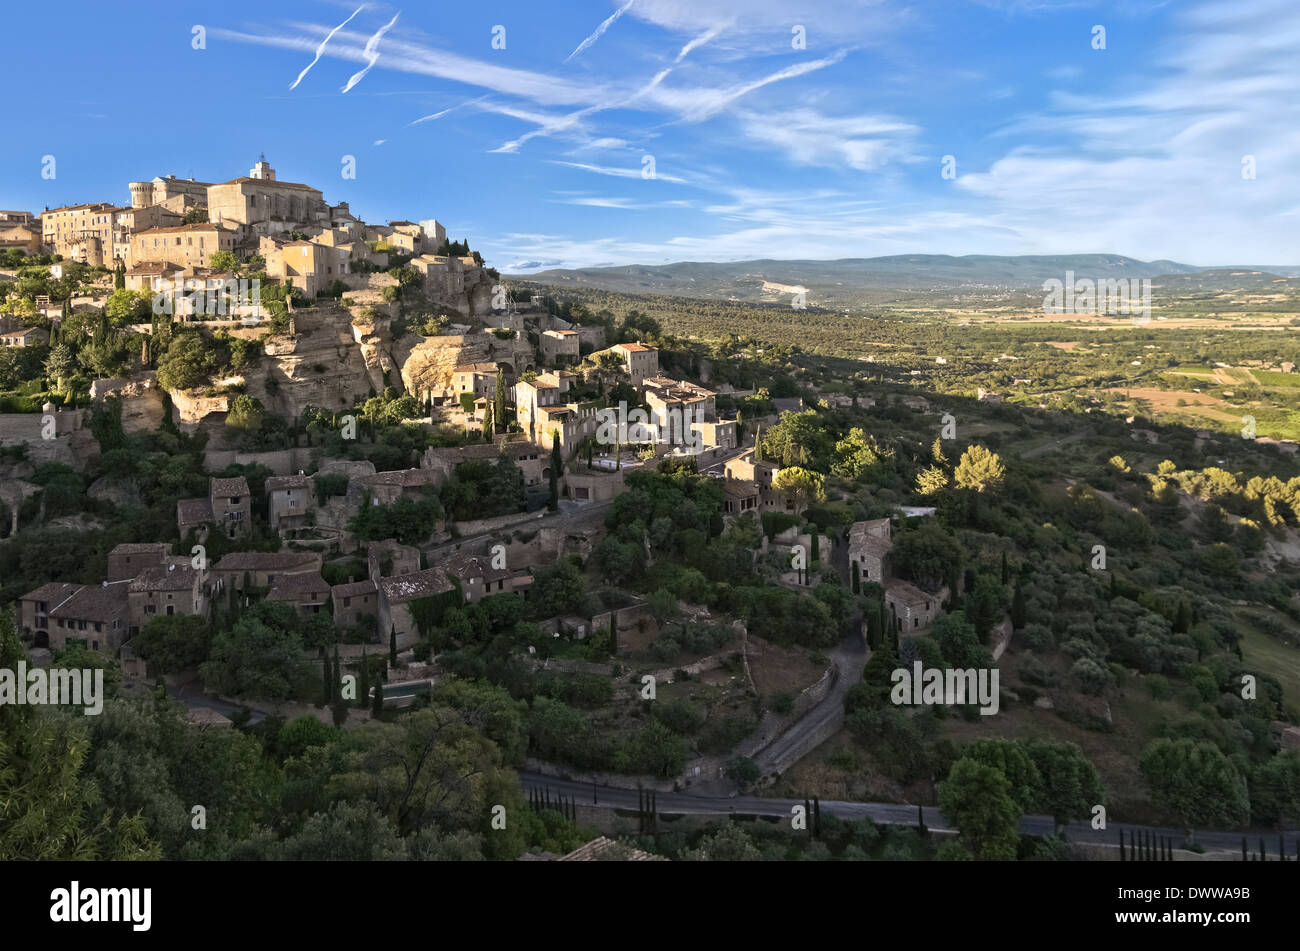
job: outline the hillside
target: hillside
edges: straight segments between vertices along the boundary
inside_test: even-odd
[[[808,291],[808,303],[823,306],[850,306],[880,302],[882,292],[906,292],[1039,290],[1046,279],[1062,279],[1071,270],[1080,278],[1127,278],[1200,277],[1194,284],[1204,290],[1256,289],[1272,282],[1300,276],[1300,266],[1205,268],[1166,260],[1142,261],[1121,255],[1099,254],[1002,256],[990,255],[957,256],[916,254],[824,261],[768,259],[725,263],[694,262],[577,269],[552,269],[515,277],[568,288],[589,288],[625,293],[646,293],[752,302],[785,301],[801,287]]]

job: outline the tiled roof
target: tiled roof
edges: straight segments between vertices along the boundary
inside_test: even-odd
[[[230,571],[281,570],[319,568],[320,556],[311,552],[284,552],[231,552],[222,557],[214,567],[215,571]]]
[[[476,556],[458,555],[449,560],[444,567],[446,572],[459,578],[464,581],[468,581],[474,578],[482,578],[488,582],[496,581],[513,575],[510,570],[493,568],[490,559],[484,559]]]
[[[625,344],[617,344],[615,348],[620,348],[628,352],[646,352],[653,351],[657,348],[650,347],[639,343],[629,343]]]
[[[296,189],[301,189],[315,191],[319,192],[320,190],[305,184],[284,181],[263,179],[258,179],[246,176],[242,176],[219,184],[223,185],[236,184],[253,184],[284,187]]]
[[[196,571],[187,564],[183,566],[154,567],[146,569],[129,582],[129,592],[170,591],[193,590]]]
[[[198,223],[192,224],[142,230],[134,233],[132,239],[154,235],[178,233],[188,233],[217,231],[233,233],[233,230],[211,223]]]
[[[667,861],[666,857],[653,854],[619,843],[604,836],[600,836],[558,859],[558,861]]]
[[[332,586],[331,593],[334,598],[351,597],[361,596],[377,592],[377,586],[374,580],[370,579]]]
[[[245,476],[239,476],[232,478],[224,478],[212,477],[210,484],[210,496],[220,498],[241,496],[246,497],[251,493]]]
[[[149,543],[122,543],[117,545],[109,552],[109,556],[118,555],[151,554],[161,555],[167,553],[168,547],[165,543],[157,542]]]
[[[889,597],[898,602],[909,605],[916,605],[929,601],[942,600],[941,594],[929,594],[908,582],[897,579],[887,580],[884,586]]]
[[[76,592],[82,586],[70,583],[49,582],[30,592],[20,597],[20,601],[43,601],[52,606],[56,606]]]
[[[179,500],[177,503],[178,523],[182,525],[194,525],[213,520],[214,516],[210,500],[205,498],[197,499]]]
[[[379,579],[377,585],[391,603],[402,603],[455,590],[442,569],[434,568],[402,575]]]
[[[277,580],[268,595],[268,600],[287,600],[299,598],[306,595],[317,595],[322,601],[329,595],[330,587],[318,573],[304,573],[302,574],[286,576]]]
[[[265,488],[268,493],[276,491],[298,488],[311,488],[311,478],[304,475],[291,475],[266,478]]]
[[[359,481],[366,485],[374,486],[379,485],[410,487],[415,487],[433,484],[439,478],[438,474],[431,470],[415,468],[411,469],[385,471],[362,477]]]
[[[111,620],[126,609],[127,581],[105,583],[99,586],[83,586],[69,598],[49,613],[51,617],[79,619],[101,621]]]

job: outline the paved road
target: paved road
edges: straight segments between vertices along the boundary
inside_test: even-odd
[[[770,798],[753,796],[707,797],[684,793],[658,792],[657,811],[661,814],[790,816],[794,806],[803,804],[803,800]],[[526,790],[549,789],[552,794],[562,793],[580,804],[610,809],[638,809],[638,789],[598,786],[521,770],[518,777]],[[870,819],[879,824],[916,825],[918,806],[906,804],[821,800],[822,811],[846,820]],[[1111,822],[1105,830],[1093,830],[1088,822],[1072,821],[1067,827],[1066,834],[1071,841],[1117,846],[1120,830],[1124,830],[1126,842],[1131,832],[1140,831],[1169,838],[1178,846],[1185,840],[1183,830]],[[1208,848],[1237,852],[1241,846],[1242,832],[1197,831],[1195,841]],[[1050,835],[1056,826],[1049,816],[1024,816],[1020,822],[1021,833],[1033,835]],[[926,826],[933,831],[952,832],[957,831],[937,807],[927,806],[921,808]],[[1245,833],[1250,848],[1257,850],[1261,834],[1270,857],[1276,858],[1278,833],[1256,831]],[[1300,833],[1290,832],[1284,835],[1288,855],[1295,855]]]
[[[251,714],[249,725],[262,722],[267,716],[264,712],[224,701],[210,696],[185,684],[166,688],[168,695],[190,708],[201,708],[213,710],[225,716],[234,716],[247,709]]]
[[[862,618],[860,614],[855,617],[852,628],[841,643],[828,655],[836,671],[835,681],[825,698],[753,757],[763,776],[785,771],[827,739],[839,728],[845,717],[845,697],[849,689],[860,680],[867,655],[865,640],[862,633]]]

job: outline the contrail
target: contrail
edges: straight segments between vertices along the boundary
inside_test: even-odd
[[[367,42],[362,53],[369,60],[364,68],[353,75],[342,89],[342,93],[346,93],[352,88],[366,75],[379,59],[377,48],[379,42],[386,33],[396,22],[400,14],[400,10],[388,23],[377,31]]]
[[[635,0],[628,0],[628,2],[600,24],[592,34],[582,41],[579,45],[563,62],[567,62],[596,42],[607,30],[619,18],[632,6]]]
[[[308,66],[304,68],[289,88],[291,90],[295,88],[320,59],[325,48],[329,41],[352,19],[365,8],[364,4],[344,21],[329,32],[317,49],[314,58]]]
[[[482,101],[489,97],[485,95],[480,97],[467,101],[445,109],[433,114],[427,115],[417,119],[407,124],[409,126],[435,120],[440,118],[453,111]]]

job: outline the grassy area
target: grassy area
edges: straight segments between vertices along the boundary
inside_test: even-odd
[[[1285,373],[1273,371],[1255,371],[1254,376],[1264,385],[1292,388],[1300,388],[1300,373]]]
[[[1240,644],[1244,661],[1276,679],[1282,684],[1284,702],[1291,710],[1300,710],[1300,648],[1293,647],[1267,635],[1261,633],[1243,624],[1240,630]]]

